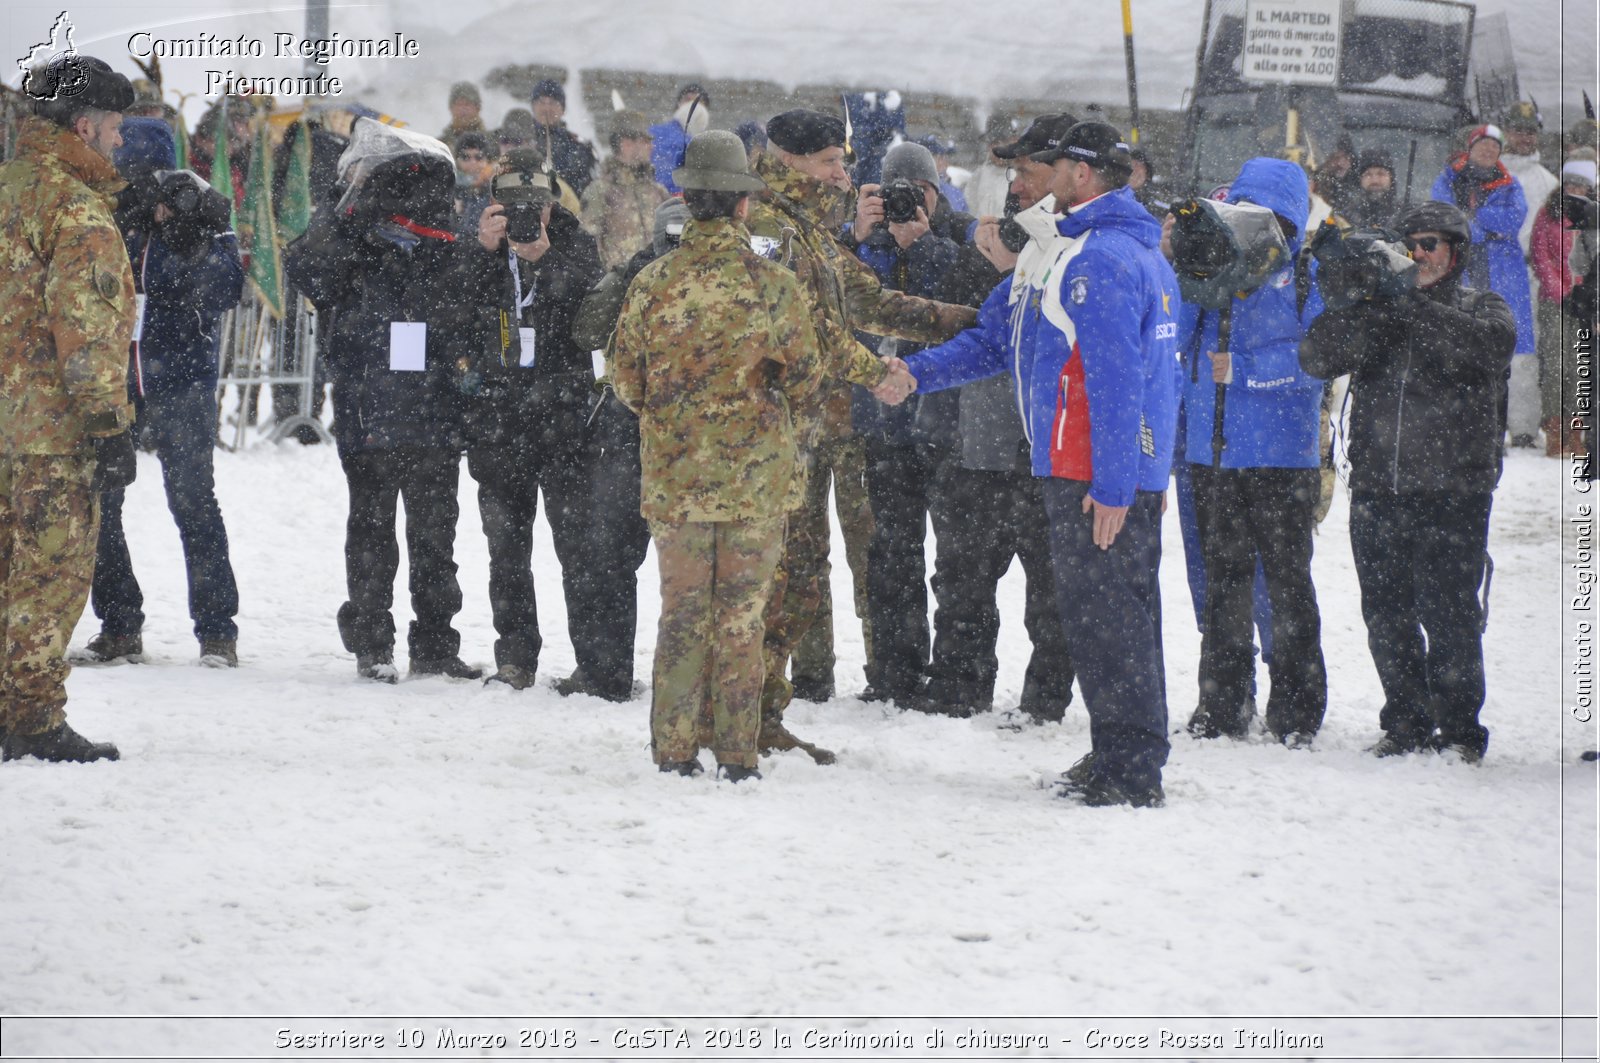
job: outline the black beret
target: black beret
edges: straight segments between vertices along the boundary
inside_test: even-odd
[[[805,109],[794,109],[775,116],[768,122],[766,130],[770,143],[783,150],[796,155],[807,155],[833,147],[843,147],[845,143],[845,128],[842,119],[829,114]]]

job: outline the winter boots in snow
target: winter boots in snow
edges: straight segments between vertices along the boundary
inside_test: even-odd
[[[199,662],[201,666],[215,668],[238,668],[237,644],[235,640],[214,639],[201,641]]]
[[[436,659],[426,660],[413,657],[409,659],[409,671],[412,676],[441,676],[454,679],[476,680],[483,678],[483,670],[466,664],[458,655]]]
[[[89,640],[85,647],[69,658],[75,663],[107,663],[118,660],[138,661],[142,659],[142,637],[140,633],[117,635],[102,631]]]
[[[36,734],[7,733],[0,745],[3,749],[3,760],[8,761],[30,756],[46,761],[83,763],[101,760],[118,760],[121,754],[113,743],[95,743],[80,735],[64,722],[54,729]]]

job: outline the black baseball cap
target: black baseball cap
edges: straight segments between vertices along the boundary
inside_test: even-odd
[[[1108,169],[1131,173],[1132,169],[1131,149],[1117,129],[1108,123],[1097,121],[1084,121],[1073,126],[1062,139],[1059,150],[1052,154],[1048,161],[1063,157],[1087,164],[1098,169]]]
[[[1013,159],[1026,156],[1040,162],[1049,162],[1058,157],[1062,139],[1068,131],[1077,124],[1077,119],[1069,113],[1043,115],[1035,118],[1019,139],[1008,145],[992,149],[996,156],[1003,159]]]

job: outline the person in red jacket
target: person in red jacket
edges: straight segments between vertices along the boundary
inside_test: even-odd
[[[1568,216],[1567,196],[1595,199],[1596,162],[1586,159],[1575,159],[1562,166],[1562,183],[1537,211],[1530,243],[1530,260],[1539,285],[1536,314],[1543,422],[1547,453],[1551,457],[1588,453],[1580,432],[1574,428],[1577,387],[1577,360],[1563,316],[1562,305],[1577,282],[1567,261],[1573,245],[1573,225]]]

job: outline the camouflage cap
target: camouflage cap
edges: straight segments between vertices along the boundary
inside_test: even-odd
[[[748,154],[738,135],[726,130],[710,130],[694,137],[685,150],[684,165],[673,172],[673,180],[681,189],[690,190],[741,192],[757,192],[767,187],[762,180],[749,172]]]

